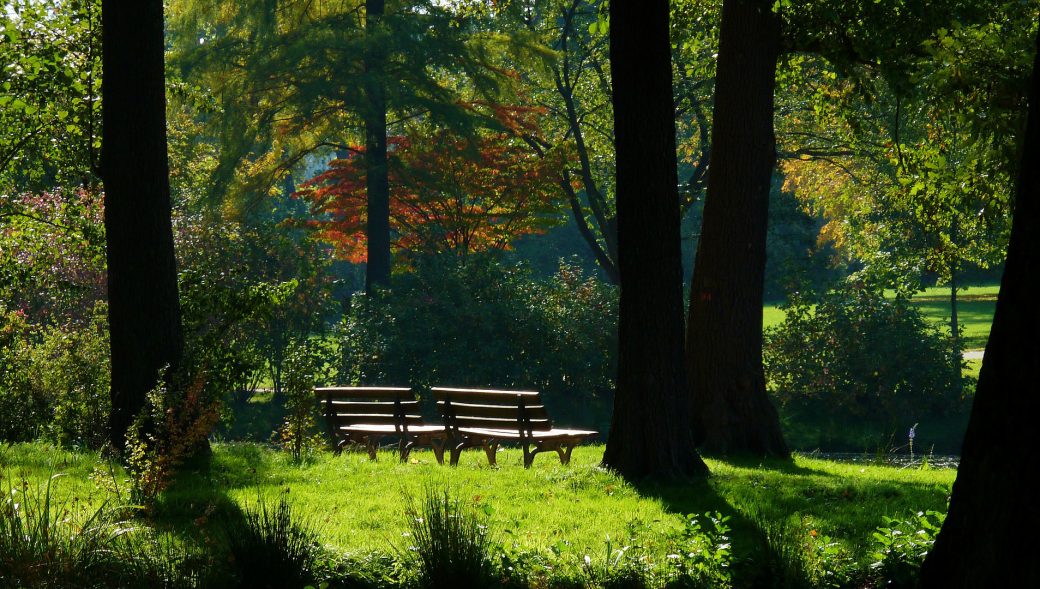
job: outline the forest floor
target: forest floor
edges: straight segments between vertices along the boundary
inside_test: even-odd
[[[635,486],[599,467],[603,446],[578,447],[569,466],[561,465],[555,454],[540,455],[530,470],[523,469],[520,450],[506,448],[499,453],[499,468],[489,467],[481,450],[464,452],[458,468],[439,466],[430,451],[414,451],[411,461],[401,464],[391,452],[381,452],[376,462],[359,453],[312,452],[301,464],[293,463],[287,453],[254,443],[214,444],[212,456],[188,467],[159,499],[144,523],[191,538],[204,533],[205,522],[221,512],[241,513],[262,498],[286,497],[304,521],[318,531],[323,542],[338,550],[359,554],[373,551],[392,554],[408,547],[406,507],[429,491],[446,491],[487,518],[488,531],[503,545],[519,551],[553,552],[557,558],[581,561],[588,555],[598,559],[623,546],[635,546],[656,558],[664,558],[666,540],[682,528],[685,514],[718,513],[729,518],[734,557],[752,554],[762,546],[763,529],[779,525],[808,541],[825,540],[867,567],[875,529],[886,524],[885,517],[907,518],[920,511],[944,511],[956,471],[948,468],[901,467],[831,461],[796,455],[792,461],[707,459],[712,477],[688,483]],[[42,487],[56,474],[65,475],[53,481],[53,493],[60,504],[82,510],[125,501],[129,484],[123,471],[90,452],[75,452],[37,443],[0,446],[0,481],[26,492]]]

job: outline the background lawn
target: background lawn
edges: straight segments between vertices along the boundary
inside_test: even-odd
[[[958,292],[958,309],[959,319],[964,331],[964,350],[983,349],[989,336],[999,285],[985,285],[966,288]],[[926,318],[948,332],[950,316],[949,289],[945,287],[930,287],[914,296],[912,300],[920,309]],[[766,304],[764,308],[763,325],[767,328],[780,325],[784,319],[784,312],[776,304]]]

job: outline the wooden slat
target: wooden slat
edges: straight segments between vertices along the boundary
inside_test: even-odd
[[[449,422],[456,427],[495,429],[518,431],[520,426],[518,420],[514,419],[500,419],[465,417],[457,417]],[[551,429],[551,423],[547,420],[531,420],[529,423],[531,429],[540,431]]]
[[[562,439],[580,441],[597,433],[585,430],[535,430],[530,437],[536,440],[545,440]],[[490,429],[478,428],[464,428],[459,430],[465,434],[494,439],[519,439],[526,436],[521,436],[517,430]]]
[[[401,399],[414,400],[414,395],[410,388],[402,387],[318,387],[314,389],[316,397],[323,400],[328,398],[337,399],[371,399],[390,400]]]
[[[465,403],[453,401],[451,404],[454,414],[459,416],[493,418],[518,420],[520,416],[518,404],[514,403],[506,405],[492,405]],[[548,419],[547,410],[541,405],[525,406],[526,416],[530,419]],[[445,401],[437,401],[438,408],[443,412],[445,405]]]
[[[410,425],[415,424],[422,424],[422,418],[418,415],[406,415],[404,422],[392,415],[378,414],[359,415],[351,414],[348,415],[338,414],[331,417],[337,425],[368,424],[394,425],[400,423],[406,422]]]
[[[516,405],[521,397],[528,403],[535,405],[542,405],[537,391],[511,391],[484,389],[462,389],[435,387],[431,389],[437,400],[441,401],[449,399],[453,402],[461,402],[487,404],[511,404]]]
[[[332,412],[339,414],[384,414],[393,415],[397,410],[398,404],[404,413],[415,413],[419,411],[419,402],[409,400],[398,403],[392,402],[373,402],[351,401],[332,401]],[[327,409],[327,403],[322,404],[323,409]]]

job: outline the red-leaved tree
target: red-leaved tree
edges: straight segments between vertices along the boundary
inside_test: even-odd
[[[540,159],[515,139],[515,132],[508,130],[467,136],[444,130],[388,138],[392,246],[407,259],[408,254],[452,253],[460,257],[491,249],[508,249],[511,241],[522,235],[540,232],[561,222],[558,192],[563,155]],[[305,223],[336,248],[337,256],[352,262],[366,261],[366,170],[363,147],[354,147],[348,157],[332,161],[327,171],[303,183],[295,195],[309,202],[313,218]]]

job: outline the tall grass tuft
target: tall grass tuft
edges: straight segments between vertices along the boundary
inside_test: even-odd
[[[242,521],[225,527],[227,545],[240,588],[265,589],[301,588],[312,583],[321,548],[317,541],[317,533],[311,530],[306,523],[301,522],[283,495],[273,507],[261,497],[255,509],[245,511]]]
[[[439,491],[428,489],[418,506],[413,501],[407,508],[407,513],[412,544],[409,548],[410,554],[407,558],[415,569],[419,586],[425,589],[483,589],[497,584],[497,572],[494,559],[494,543],[488,532],[487,519],[473,511],[464,508],[461,501],[452,497],[448,490]]]
[[[99,585],[99,580],[110,576],[114,561],[112,555],[119,537],[130,529],[112,519],[108,510],[103,507],[80,518],[69,501],[55,502],[52,492],[53,482],[62,475],[53,475],[42,490],[24,483],[19,487],[7,481],[4,495],[0,502],[0,586],[45,588],[50,587],[75,588]]]

